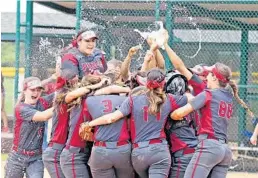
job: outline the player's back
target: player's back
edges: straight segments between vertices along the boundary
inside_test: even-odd
[[[133,108],[132,106],[132,114],[134,122],[131,124],[134,124],[135,132],[135,137],[134,142],[138,143],[137,142],[149,140],[157,138],[165,138],[164,127],[167,117],[171,111],[171,103],[169,99],[167,98],[161,107],[160,112],[155,115],[149,113],[149,104],[148,97],[145,95],[138,95],[140,96],[132,97]]]
[[[88,110],[93,120],[106,114],[108,114],[114,112],[122,103],[126,98],[125,96],[113,95],[102,95],[100,96],[92,96],[87,98],[86,101]],[[129,135],[127,127],[127,121],[126,119],[122,119],[114,123],[108,125],[104,125],[96,127],[95,132],[95,140],[102,141],[107,141],[111,142],[116,141],[127,140],[129,139]]]
[[[227,140],[227,134],[228,122],[231,117],[233,110],[233,96],[228,90],[224,89],[214,89],[210,90],[206,90],[206,92],[208,92],[211,97],[210,101],[201,109],[202,113],[202,118],[201,122],[202,127],[201,128],[200,133],[204,133],[207,132],[213,136],[218,139],[223,139]],[[204,120],[202,119],[205,118]]]

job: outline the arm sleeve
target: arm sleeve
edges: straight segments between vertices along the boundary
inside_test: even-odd
[[[50,94],[54,92],[55,92],[56,88],[55,90],[55,83],[53,82],[51,83],[49,83],[45,85],[45,90],[47,87],[47,92],[45,93]]]
[[[169,96],[168,94],[170,100],[171,106],[171,111],[173,111],[180,107],[181,107],[187,104],[187,98],[186,96],[182,96],[169,94]]]
[[[51,94],[41,97],[42,98],[42,102],[46,102],[42,105],[46,105],[46,108],[48,108],[52,107],[53,102],[55,95],[55,93],[51,93]]]
[[[128,97],[121,105],[119,109],[118,110],[122,113],[123,113],[124,116],[126,116],[130,114],[132,109],[132,105],[130,99],[130,97]]]
[[[18,105],[15,109],[16,118],[19,119],[30,121],[32,121],[32,119],[37,111],[36,109],[31,108],[27,106],[22,105]]]
[[[83,110],[82,109],[83,116],[86,118],[84,120],[88,121],[92,121],[93,119],[93,118],[90,113],[88,109],[87,101],[85,98],[82,100],[82,104]]]
[[[63,70],[68,69],[73,71],[78,75],[79,75],[78,62],[78,60],[71,54],[66,54],[62,57],[61,62],[61,70]]]
[[[199,94],[191,101],[190,102],[190,103],[194,109],[195,110],[197,110],[203,107],[207,102],[211,101],[212,96],[210,92],[205,90],[206,91],[204,91]]]
[[[189,81],[189,85],[191,85],[193,87],[194,93],[195,96],[202,92],[206,87],[206,84],[195,74],[194,73],[192,77]]]

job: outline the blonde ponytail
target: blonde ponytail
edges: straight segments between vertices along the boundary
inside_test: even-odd
[[[244,101],[239,97],[238,92],[238,88],[235,82],[231,80],[230,79],[229,84],[231,87],[233,91],[233,94],[238,103],[245,109],[246,109],[247,112],[250,117],[254,117],[254,116],[253,112],[252,112]]]
[[[156,115],[159,111],[160,113],[160,109],[162,105],[165,101],[166,97],[165,93],[162,88],[158,88],[154,89],[148,89],[147,94],[149,101],[149,107],[148,112],[151,114]]]

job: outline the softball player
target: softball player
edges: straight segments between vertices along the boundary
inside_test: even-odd
[[[75,71],[79,76],[80,80],[86,74],[90,73],[99,72],[103,73],[107,70],[107,66],[104,54],[102,51],[96,48],[96,39],[99,39],[93,31],[82,31],[80,32],[79,32],[73,44],[75,46],[70,49],[68,49],[62,57],[62,62],[61,66],[62,70],[65,69],[71,69]]]
[[[195,115],[191,113],[190,115],[182,120],[178,121],[168,119],[166,126],[166,131],[167,135],[171,148],[172,163],[170,173],[170,178],[183,178],[187,167],[195,151],[195,147],[197,146],[198,142],[193,126],[193,122],[197,119],[190,117]],[[176,72],[171,72],[167,74],[165,91],[168,93],[178,95],[182,95],[188,90],[187,86],[188,82],[184,76]]]
[[[227,144],[227,133],[228,121],[232,115],[233,109],[232,110],[233,102],[233,96],[231,92],[224,88],[229,84],[232,88],[235,96],[238,101],[244,104],[242,100],[240,100],[237,94],[237,87],[234,82],[230,80],[231,75],[231,71],[229,67],[221,63],[217,63],[208,69],[209,73],[207,77],[207,87],[210,88],[205,90],[196,96],[190,103],[183,107],[178,109],[171,114],[172,118],[177,120],[195,110],[200,109],[202,116],[201,120],[202,124],[201,124],[198,137],[199,141],[196,151],[193,157],[186,170],[185,178],[191,177],[191,178],[195,177],[198,178],[207,177],[212,169],[210,176],[213,177],[217,177],[221,178],[226,177],[227,171],[232,159],[232,153],[230,149]],[[251,116],[251,112],[248,108],[248,112]]]
[[[23,178],[25,172],[27,177],[43,178],[44,168],[42,158],[42,146],[44,130],[44,122],[52,117],[53,108],[50,109],[54,94],[49,95],[44,97],[40,97],[42,92],[43,88],[39,79],[35,77],[29,77],[24,80],[23,86],[23,90],[21,102],[17,103],[14,114],[15,118],[14,135],[12,150],[8,157],[7,162],[5,169],[5,178]]]
[[[189,86],[190,85],[193,87],[194,93],[192,94],[197,95],[201,92],[206,88],[206,81],[205,76],[207,76],[207,70],[208,70],[206,66],[202,66],[200,65],[196,67],[189,70],[185,65],[184,63],[176,53],[172,50],[168,44],[168,40],[169,36],[167,31],[164,32],[165,38],[166,39],[164,45],[164,46],[167,53],[171,62],[175,68],[177,70],[181,73],[180,74],[184,75],[189,82]],[[200,78],[201,75],[203,80]],[[198,77],[196,74],[200,75]]]
[[[83,108],[87,108],[85,106],[85,99],[83,99],[81,103],[83,104],[76,106],[70,111],[69,129],[68,132],[68,138],[66,142],[66,145],[62,152],[60,156],[60,163],[63,174],[64,173],[65,177],[74,178],[89,178],[89,173],[86,166],[88,159],[87,150],[85,149],[86,143],[86,141],[82,140],[79,135],[79,127],[81,123],[86,122],[88,118],[88,114],[86,110]]]
[[[67,140],[68,132],[69,112],[67,111],[68,107],[67,104],[71,102],[73,98],[71,100],[70,96],[70,93],[67,94],[68,90],[77,79],[77,77],[75,73],[71,71],[69,71],[63,70],[62,74],[57,80],[56,88],[57,92],[56,94],[54,114],[53,113],[52,124],[51,136],[47,149],[44,151],[43,156],[43,162],[51,177],[52,178],[61,178],[65,177],[61,169],[60,162],[60,155],[64,147]],[[84,92],[81,93],[81,95],[85,95],[86,93],[90,91],[85,88],[84,87]]]
[[[124,101],[119,109],[113,113],[105,115],[88,123],[90,126],[94,126],[112,123],[130,114],[131,114],[130,132],[133,145],[132,158],[132,163],[135,170],[141,178],[148,177],[152,178],[167,177],[168,175],[171,163],[171,159],[169,150],[164,131],[164,125],[170,112],[175,109],[186,104],[187,100],[186,96],[181,96],[165,95],[163,89],[165,82],[165,76],[161,70],[153,69],[147,74],[147,92],[137,96],[131,96]]]
[[[127,127],[127,119],[124,119],[110,125],[104,125],[95,127],[94,142],[89,162],[88,163],[90,167],[93,178],[111,178],[115,177],[120,178],[132,178],[134,175],[134,171],[131,162],[131,145],[129,141],[129,135]],[[86,98],[86,104],[89,112],[93,119],[93,120],[99,117],[104,115],[115,111],[117,107],[121,105],[126,98],[125,96],[111,95],[103,95],[101,96],[94,96]]]
[[[79,128],[81,123],[85,122],[90,119],[87,111],[85,105],[85,94],[91,91],[87,87],[91,86],[87,86],[78,89],[74,91],[68,93],[65,98],[65,102],[68,103],[77,98],[82,96],[82,100],[80,104],[73,107],[70,113],[69,127],[68,134],[65,147],[62,151],[60,158],[60,162],[61,168],[65,176],[70,178],[81,177],[86,178],[91,177],[87,167],[87,163],[90,153],[89,149],[86,145],[86,142],[80,138],[79,133]],[[89,81],[87,82],[91,83],[95,81],[95,77],[91,79],[90,75],[87,75]],[[96,85],[105,83],[105,78]]]

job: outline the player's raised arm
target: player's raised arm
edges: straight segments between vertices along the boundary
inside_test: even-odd
[[[253,145],[257,145],[257,141],[258,131],[258,125],[257,123],[254,131],[250,139],[250,141]]]
[[[165,29],[164,33],[165,39],[166,39],[164,45],[166,51],[168,55],[171,62],[175,68],[177,70],[189,80],[191,79],[193,74],[189,71],[180,57],[172,50],[168,44],[168,42],[169,36],[167,31]]]
[[[159,49],[157,49],[154,45],[153,47],[153,43],[155,43],[155,42],[152,38],[148,38],[147,41],[148,45],[149,44],[151,52],[153,49],[154,57],[155,55],[156,67],[157,67],[162,70],[165,71],[165,62],[164,58]]]
[[[133,56],[134,55],[135,55],[140,48],[139,44],[138,46],[131,47],[128,52],[128,54],[124,60],[121,67],[121,76],[124,81],[127,79],[128,79],[130,71],[130,68],[131,60]]]
[[[89,122],[89,126],[94,127],[94,126],[103,125],[110,124],[117,121],[125,116],[123,114],[121,111],[118,110],[114,112],[100,117],[94,120]]]

